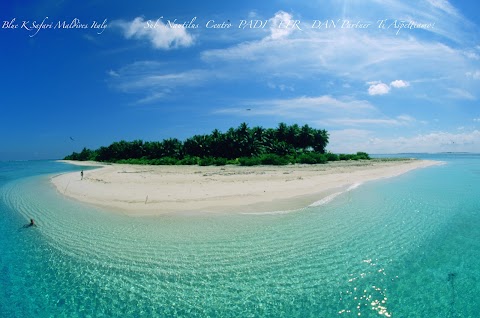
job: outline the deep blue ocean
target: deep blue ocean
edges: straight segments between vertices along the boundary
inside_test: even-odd
[[[398,177],[371,182],[344,193],[326,204],[288,213],[268,214],[165,215],[158,217],[132,217],[105,211],[65,198],[53,188],[49,180],[52,175],[86,168],[49,161],[0,162],[0,317],[343,317],[480,317],[480,154],[408,154],[399,156],[442,160],[445,164],[412,171]],[[24,228],[32,216],[39,226]]]

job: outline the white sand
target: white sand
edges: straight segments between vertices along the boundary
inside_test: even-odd
[[[378,179],[396,176],[414,169],[438,164],[441,162],[420,160],[386,161],[363,161],[335,162],[322,165],[258,166],[253,167],[231,166],[218,167],[182,166],[153,166],[88,163],[68,162],[74,164],[103,166],[102,168],[84,171],[84,177],[81,181],[80,172],[68,173],[53,177],[52,182],[60,193],[68,197],[130,215],[156,215],[174,212],[252,212],[290,210],[305,207],[335,192],[342,191],[350,186]]]

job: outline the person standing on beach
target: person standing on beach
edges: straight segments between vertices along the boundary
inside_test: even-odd
[[[83,180],[83,176],[84,174],[82,169],[81,174],[81,180]]]

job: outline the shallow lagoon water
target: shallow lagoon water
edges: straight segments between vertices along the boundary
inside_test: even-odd
[[[480,155],[440,155],[415,155],[445,161],[445,165],[416,170],[398,177],[367,183],[342,194],[323,204],[287,213],[171,215],[137,218],[101,210],[63,197],[49,184],[49,175],[67,171],[78,171],[82,168],[54,162],[0,162],[0,243],[2,250],[0,257],[0,317],[272,317],[393,316],[475,317],[480,309],[479,292],[480,263],[478,259],[480,240]],[[22,228],[31,216],[38,222],[38,228]]]

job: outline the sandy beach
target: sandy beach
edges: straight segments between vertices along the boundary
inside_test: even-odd
[[[441,164],[437,161],[419,160],[385,161],[372,160],[364,161],[333,162],[321,165],[257,166],[252,167],[234,166],[152,166],[111,164],[105,165],[93,162],[63,162],[101,167],[93,170],[85,170],[82,181],[80,172],[68,173],[52,177],[51,181],[60,194],[84,202],[133,216],[157,215],[169,213],[222,212],[263,212],[291,210],[306,207],[324,198],[346,190],[350,187],[377,179],[393,177],[415,169]]]

